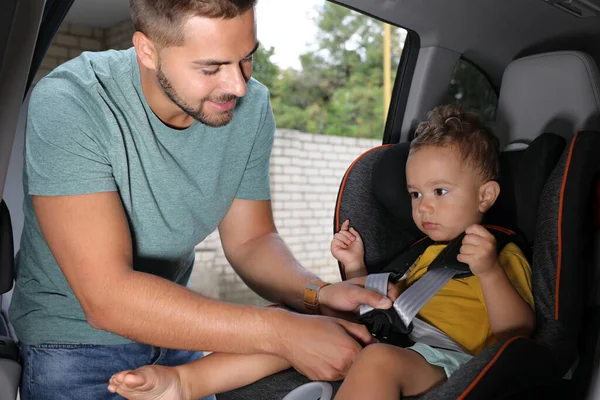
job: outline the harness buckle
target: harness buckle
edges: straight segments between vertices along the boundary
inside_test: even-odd
[[[404,347],[407,347],[415,343],[407,337],[412,332],[413,326],[411,322],[407,328],[393,307],[389,309],[375,309],[359,316],[356,320],[366,326],[375,338],[382,342]]]

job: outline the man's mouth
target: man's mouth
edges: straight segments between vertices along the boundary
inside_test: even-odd
[[[227,111],[232,110],[235,106],[236,102],[235,98],[225,102],[218,102],[209,100],[209,103],[214,107],[221,111]]]

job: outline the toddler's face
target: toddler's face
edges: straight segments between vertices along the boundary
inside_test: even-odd
[[[471,225],[480,223],[484,212],[488,210],[482,205],[482,196],[481,189],[483,182],[479,175],[468,163],[463,162],[461,155],[453,147],[425,146],[409,154],[406,166],[407,187],[412,199],[412,216],[419,229],[435,241],[447,241],[455,238]]]

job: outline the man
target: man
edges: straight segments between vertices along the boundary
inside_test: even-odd
[[[308,378],[333,380],[342,378],[361,347],[358,341],[369,342],[370,336],[364,327],[334,318],[302,315],[281,310],[229,304],[200,296],[185,288],[193,265],[194,247],[218,226],[225,254],[233,267],[249,286],[266,298],[303,312],[320,310],[329,313],[355,311],[360,303],[389,308],[391,300],[361,287],[362,281],[325,285],[296,262],[277,233],[271,213],[268,166],[275,126],[267,89],[251,78],[253,54],[257,48],[254,8],[256,0],[130,0],[135,30],[132,50],[86,53],[56,69],[37,85],[31,96],[26,137],[25,192],[25,223],[18,260],[16,285],[10,315],[20,341],[24,368],[21,399],[114,399],[105,386],[114,372],[147,364],[178,365],[202,356],[197,351],[274,354],[284,358]]]

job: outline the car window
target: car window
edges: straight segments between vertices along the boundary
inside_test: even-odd
[[[268,10],[270,15],[278,7],[298,7],[300,22],[283,21],[303,27],[307,35],[300,37],[298,44],[304,43],[292,54],[282,42],[273,41],[273,37],[266,34],[263,38],[259,28],[259,39],[264,45],[255,59],[253,76],[270,88],[272,104],[278,127],[316,134],[382,139],[386,114],[389,104],[389,94],[384,93],[385,84],[393,85],[407,32],[403,29],[389,26],[370,17],[324,0],[308,2],[306,6],[294,6],[292,1],[282,0],[278,2],[264,2],[264,9],[259,6],[258,17],[261,22],[268,24],[278,24],[274,19],[261,18],[261,10]],[[384,63],[388,63],[390,73],[387,77]],[[295,61],[282,58],[285,54]]]
[[[445,96],[442,104],[458,104],[466,108],[478,111],[487,122],[491,122],[495,120],[498,98],[498,94],[484,73],[478,68],[466,59],[462,58],[457,63],[454,70]]]

